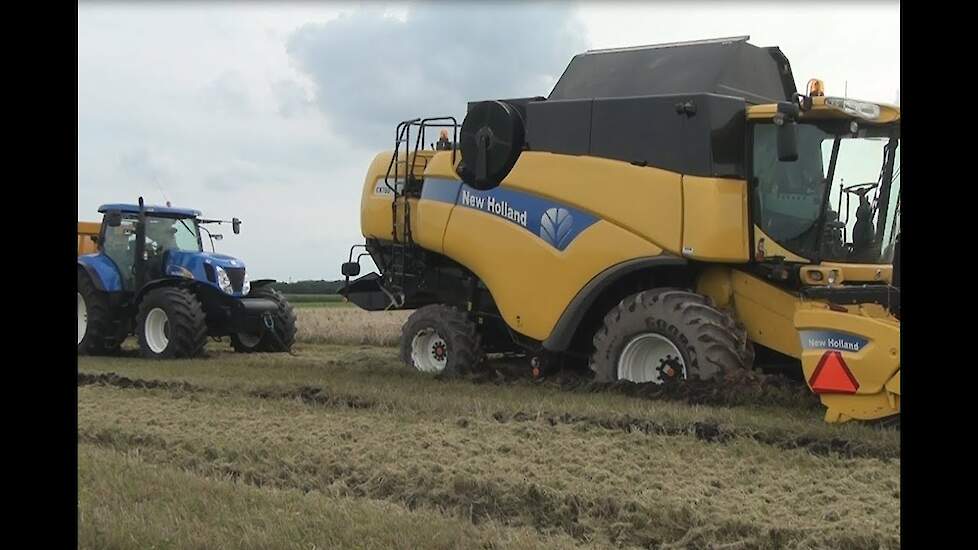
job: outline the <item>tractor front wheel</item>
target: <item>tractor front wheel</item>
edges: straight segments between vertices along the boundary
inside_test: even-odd
[[[400,355],[405,364],[421,372],[446,376],[456,376],[471,372],[480,365],[484,357],[476,324],[463,312],[458,309],[445,305],[435,304],[419,308],[411,315],[403,326],[400,347]]]
[[[137,333],[141,355],[147,358],[157,359],[188,358],[195,357],[201,353],[206,343],[207,332],[206,317],[200,302],[192,292],[183,288],[170,286],[151,290],[143,299],[139,306]]]
[[[112,314],[107,294],[97,289],[87,273],[79,270],[78,275],[77,300],[78,316],[78,354],[100,355],[112,353],[118,350],[121,341],[114,335],[112,319]]]
[[[296,315],[293,308],[284,295],[272,288],[265,286],[254,289],[248,294],[248,298],[259,298],[271,300],[278,306],[272,314],[273,329],[263,328],[260,333],[244,333],[232,334],[230,338],[233,349],[240,353],[265,352],[289,352],[294,344],[297,330],[296,323]]]

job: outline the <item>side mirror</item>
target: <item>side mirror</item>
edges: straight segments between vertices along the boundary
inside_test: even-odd
[[[794,162],[798,160],[798,131],[796,122],[785,120],[777,129],[777,148],[778,160],[782,162]]]
[[[111,211],[106,213],[105,218],[105,223],[110,227],[119,227],[122,222],[122,215],[120,211]]]
[[[232,218],[232,229],[234,234],[240,234],[240,232],[241,220],[237,218]]]
[[[789,102],[780,102],[777,107],[777,113],[774,119],[777,129],[777,146],[778,160],[782,162],[794,162],[798,160],[798,138],[797,119],[800,114],[800,108],[798,104]]]
[[[342,264],[341,270],[342,274],[346,277],[357,276],[360,272],[360,265],[355,262],[347,262]]]

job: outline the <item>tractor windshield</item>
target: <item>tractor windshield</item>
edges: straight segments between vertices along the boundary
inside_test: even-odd
[[[191,218],[158,217],[152,216],[146,218],[146,241],[148,249],[156,253],[161,253],[167,250],[202,251],[196,220]]]
[[[798,161],[778,161],[776,126],[767,123],[754,126],[752,167],[753,173],[755,222],[767,235],[790,251],[808,259],[856,263],[889,263],[892,259],[892,247],[899,230],[900,167],[899,126],[851,125],[850,121],[798,124]]]

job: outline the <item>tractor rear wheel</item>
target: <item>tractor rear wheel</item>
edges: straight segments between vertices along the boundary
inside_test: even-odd
[[[248,333],[232,334],[230,338],[233,349],[240,353],[265,352],[289,352],[294,344],[297,330],[296,323],[296,315],[293,308],[284,295],[274,289],[264,285],[249,292],[248,297],[267,299],[276,303],[277,307],[276,311],[272,313],[273,326],[271,330],[263,328],[261,333]]]
[[[400,347],[400,357],[406,365],[421,372],[446,376],[457,376],[472,372],[482,363],[484,356],[476,323],[471,320],[465,313],[451,306],[436,304],[421,307],[412,313],[402,328]]]
[[[708,297],[679,289],[655,289],[628,296],[606,315],[602,326],[593,338],[595,350],[589,363],[597,381],[606,382],[626,380],[638,383],[674,383],[689,379],[705,380],[723,376],[727,372],[750,367],[753,360],[753,349],[747,338],[746,331],[727,313],[716,308]]]
[[[114,334],[111,311],[107,294],[97,289],[88,274],[79,269],[78,276],[77,298],[78,316],[78,354],[99,355],[108,354],[117,351],[121,343]]]
[[[140,303],[137,321],[137,329],[140,351],[143,357],[156,359],[189,358],[199,355],[206,344],[207,330],[205,314],[198,298],[188,289],[172,286],[151,290]]]

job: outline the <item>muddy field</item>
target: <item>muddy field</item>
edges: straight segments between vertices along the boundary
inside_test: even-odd
[[[130,353],[111,358],[79,357],[78,406],[80,546],[88,548],[348,548],[561,548],[568,547],[713,548],[894,548],[899,546],[899,431],[861,425],[826,426],[817,403],[790,383],[765,378],[734,381],[732,389],[705,387],[685,392],[658,392],[632,386],[597,387],[573,376],[534,381],[508,361],[497,360],[491,373],[454,382],[418,375],[401,367],[391,346],[325,343],[323,337],[304,337],[294,354],[235,355],[226,344],[209,343],[209,357],[191,361],[143,362]],[[321,310],[301,311],[300,322],[329,324]],[[399,326],[398,321],[368,319],[365,326]]]

